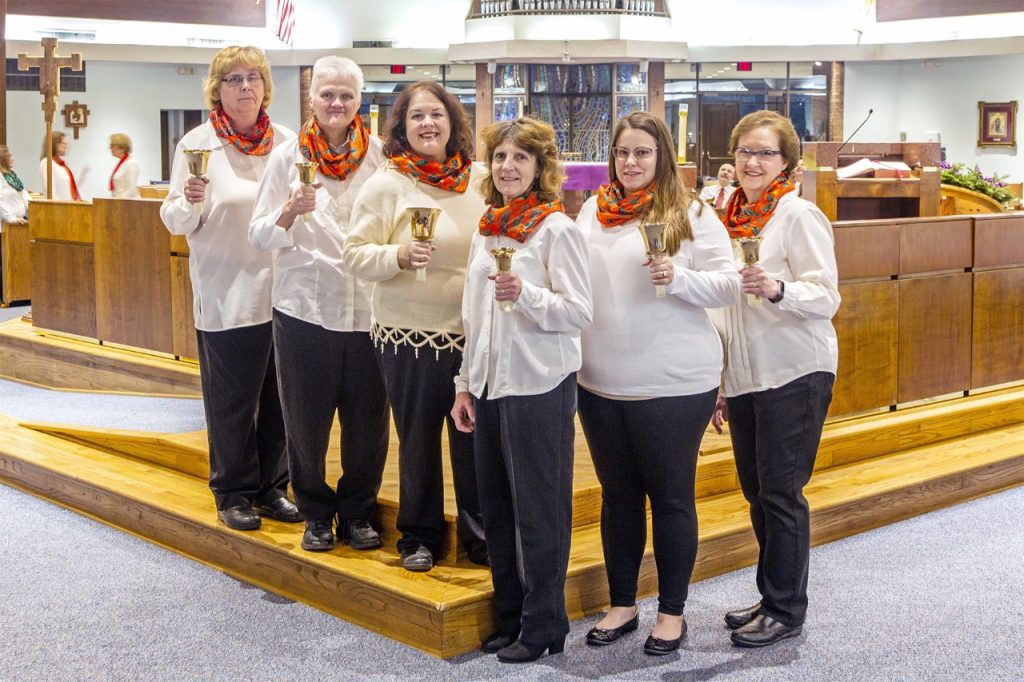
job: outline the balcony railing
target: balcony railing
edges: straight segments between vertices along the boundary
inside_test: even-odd
[[[468,18],[473,19],[500,16],[586,14],[621,14],[663,17],[668,17],[669,13],[664,0],[473,0]]]

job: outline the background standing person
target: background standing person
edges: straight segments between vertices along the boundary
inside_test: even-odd
[[[728,420],[739,480],[747,502],[759,548],[756,582],[762,601],[750,607],[725,614],[736,646],[761,647],[800,634],[806,615],[811,516],[803,490],[812,473],[825,417],[830,403],[838,356],[837,337],[831,321],[840,303],[832,226],[815,205],[798,197],[790,172],[800,158],[798,139],[790,120],[772,111],[756,111],[742,118],[731,133],[730,147],[734,152],[740,186],[725,209],[725,224],[732,238],[761,237],[759,262],[741,270],[743,292],[761,297],[760,306],[744,300],[712,314],[726,345],[726,365],[714,423],[720,433],[722,422]]]
[[[489,173],[481,188],[489,207],[473,237],[463,302],[466,349],[452,415],[461,431],[473,431],[479,486],[499,627],[481,646],[485,652],[496,653],[502,662],[519,663],[562,652],[569,627],[563,599],[572,527],[572,492],[576,399],[576,372],[581,364],[580,331],[592,322],[592,304],[585,242],[575,224],[565,215],[558,195],[564,176],[552,127],[533,118],[489,125],[483,132]],[[496,273],[492,248],[515,247],[511,272]],[[497,308],[508,301],[512,310]]]
[[[735,167],[731,164],[727,163],[723,163],[718,170],[717,183],[704,186],[701,190],[699,196],[700,200],[718,210],[723,209],[736,188],[733,184],[735,177]]]
[[[253,248],[247,236],[257,189],[273,147],[295,137],[290,130],[271,122],[267,112],[273,89],[269,65],[263,53],[254,47],[230,46],[219,51],[211,63],[203,86],[211,119],[185,134],[177,145],[173,161],[169,191],[161,207],[161,218],[171,233],[187,235],[202,388],[210,455],[210,486],[216,501],[218,518],[234,530],[258,530],[262,515],[288,522],[301,522],[302,516],[286,496],[288,475],[284,453],[284,427],[278,393],[273,350],[271,317],[272,255]],[[212,149],[205,178],[190,176],[184,153],[186,149]],[[193,209],[196,203],[204,204],[200,215]]]
[[[47,145],[50,145],[52,160],[51,166],[52,172],[52,199],[63,201],[82,201],[83,199],[79,191],[76,176],[65,160],[69,145],[67,135],[60,131],[52,131],[49,141],[44,139],[39,166],[39,170],[42,186],[41,192],[45,195],[47,184]],[[86,174],[83,170],[82,177]]]
[[[0,145],[0,172],[4,178],[0,185],[0,218],[3,222],[16,223],[26,223],[29,197],[21,179],[13,169],[14,158],[12,153],[7,145]]]
[[[387,454],[389,430],[387,399],[369,332],[370,310],[367,286],[348,271],[341,259],[356,194],[383,162],[382,143],[363,126],[359,113],[364,74],[350,59],[327,55],[314,63],[310,89],[311,116],[295,140],[276,146],[258,191],[249,237],[256,248],[274,252],[275,276],[273,290],[274,343],[286,433],[288,466],[297,505],[307,523],[301,546],[310,552],[334,549],[334,521],[337,516],[339,538],[357,550],[380,547],[380,536],[368,520],[377,498]],[[340,418],[342,474],[334,491],[325,481],[325,461],[335,414]],[[316,162],[316,183],[308,186],[300,182],[296,163]]]
[[[140,171],[137,161],[131,156],[132,144],[128,135],[121,133],[116,133],[110,136],[110,151],[112,156],[118,160],[110,177],[109,188],[114,198],[132,198],[140,196],[138,189],[138,179]]]
[[[470,239],[485,205],[478,191],[481,169],[472,165],[473,131],[468,117],[458,100],[433,81],[421,81],[405,89],[395,102],[386,126],[386,153],[390,160],[387,168],[365,184],[355,207],[351,231],[343,254],[354,275],[372,281],[372,329],[399,440],[400,499],[397,527],[401,535],[397,545],[405,568],[416,573],[432,569],[445,529],[441,437],[446,420],[457,509],[459,539],[472,562],[487,564],[471,437],[456,430],[447,412],[454,398],[453,380],[461,365],[464,339],[461,306]],[[441,208],[432,241],[412,240],[409,208]],[[416,271],[426,269],[425,281],[417,281]]]
[[[582,332],[583,362],[579,377],[579,416],[602,488],[601,536],[612,608],[587,636],[588,645],[608,645],[638,627],[637,582],[647,539],[646,499],[650,498],[659,593],[658,618],[643,648],[647,654],[662,655],[677,650],[687,630],[683,612],[697,552],[698,532],[694,485],[699,446],[713,412],[723,365],[721,342],[704,309],[731,305],[739,296],[740,280],[733,262],[730,242],[714,212],[693,199],[678,177],[671,134],[662,120],[646,112],[634,112],[617,123],[609,156],[609,183],[584,205],[576,221],[587,240],[594,301],[594,323]],[[642,223],[665,223],[666,254],[647,258],[640,231]],[[666,297],[657,298],[654,286],[666,286]]]

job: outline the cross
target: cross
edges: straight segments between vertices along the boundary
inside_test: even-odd
[[[41,40],[44,52],[43,57],[31,57],[23,52],[18,54],[18,71],[26,71],[33,67],[39,67],[40,87],[39,92],[45,97],[42,106],[46,128],[47,170],[47,198],[52,198],[52,127],[57,98],[60,94],[60,68],[69,68],[73,71],[82,71],[82,53],[75,53],[68,57],[57,57],[55,53],[58,42],[56,38],[48,37]]]

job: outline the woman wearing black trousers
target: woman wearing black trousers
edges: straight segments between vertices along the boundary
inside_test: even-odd
[[[730,137],[740,185],[725,208],[725,224],[733,238],[760,237],[760,261],[741,270],[744,293],[761,299],[744,300],[714,315],[726,345],[727,360],[714,423],[717,429],[728,418],[738,474],[759,546],[757,585],[762,600],[751,607],[727,613],[725,619],[736,646],[760,647],[800,634],[806,613],[810,534],[809,508],[802,492],[812,473],[825,417],[830,403],[838,356],[837,336],[831,322],[840,302],[832,229],[825,215],[813,204],[800,198],[791,172],[800,160],[799,142],[790,120],[774,112],[756,111],[739,120]]]
[[[594,299],[594,324],[583,332],[583,365],[579,375],[579,415],[602,488],[601,534],[612,608],[587,636],[588,645],[608,645],[638,627],[636,600],[638,574],[647,543],[646,499],[650,497],[659,591],[658,618],[643,648],[647,654],[660,655],[676,650],[687,630],[683,611],[697,551],[697,522],[694,494],[695,471],[700,442],[714,408],[723,361],[721,342],[704,308],[729,305],[739,297],[739,276],[733,263],[729,241],[717,217],[684,189],[676,173],[674,145],[663,121],[646,112],[635,112],[617,123],[609,158],[610,182],[583,206],[577,222],[587,239]],[[647,258],[640,230],[644,223],[664,223],[666,254]],[[659,298],[656,287],[664,287],[664,296]]]
[[[452,415],[460,431],[473,431],[479,490],[499,623],[498,629],[481,647],[505,662],[525,662],[562,651],[569,626],[563,599],[571,536],[576,372],[581,365],[580,331],[591,323],[592,307],[585,244],[576,226],[564,213],[558,196],[563,174],[558,162],[554,131],[548,124],[527,118],[490,125],[483,133],[490,176],[483,181],[483,192],[490,207],[480,221],[480,232],[473,236],[463,302],[466,348]],[[491,250],[506,247],[515,249],[510,272],[497,272]]]

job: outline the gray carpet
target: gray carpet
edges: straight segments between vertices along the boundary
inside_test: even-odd
[[[611,647],[593,650],[582,642],[597,616],[573,623],[565,654],[522,666],[501,665],[494,657],[473,653],[445,662],[297,603],[293,603],[143,541],[0,484],[0,680],[87,679],[247,680],[456,679],[865,680],[1024,680],[1024,600],[1021,596],[1024,548],[1024,488],[1015,489],[814,549],[809,584],[811,605],[804,635],[761,651],[731,648],[721,618],[724,611],[756,601],[752,568],[693,584],[685,613],[691,630],[681,652],[664,658],[645,657],[640,648],[657,610],[653,598],[641,603],[641,629]],[[203,429],[201,401],[134,398],[48,391],[0,381],[0,413],[31,419],[168,431]]]

